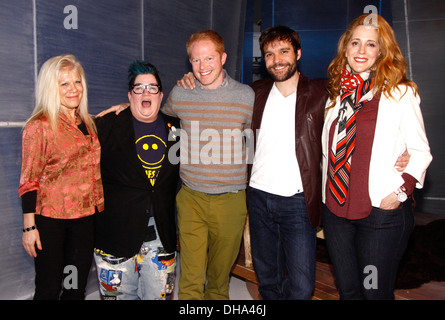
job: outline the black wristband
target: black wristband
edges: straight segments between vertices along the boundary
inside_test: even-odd
[[[26,228],[22,230],[24,232],[22,233],[28,232],[32,230],[35,230],[36,229],[36,225],[33,226],[28,228]]]

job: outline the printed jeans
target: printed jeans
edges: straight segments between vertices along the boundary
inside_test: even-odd
[[[96,253],[94,254],[99,281],[101,298],[104,300],[168,300],[172,299],[175,281],[175,269],[176,263],[175,258],[167,261],[158,261],[158,254],[163,253],[163,248],[156,230],[157,239],[143,243],[138,254],[131,258],[122,258]],[[153,218],[150,218],[149,225],[154,223]]]

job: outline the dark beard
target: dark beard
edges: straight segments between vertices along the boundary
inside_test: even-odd
[[[289,79],[296,73],[297,69],[297,64],[295,63],[291,64],[285,64],[282,66],[289,66],[288,72],[283,75],[279,76],[276,76],[271,70],[275,67],[280,65],[281,64],[274,65],[268,68],[268,71],[272,79],[276,82],[283,82]]]

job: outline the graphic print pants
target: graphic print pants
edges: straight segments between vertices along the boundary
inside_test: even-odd
[[[175,258],[168,260],[159,260],[165,253],[156,230],[157,238],[152,241],[144,242],[138,254],[131,258],[122,258],[101,254],[97,252],[94,254],[99,282],[101,299],[106,300],[169,300],[172,298],[175,282],[175,271],[176,263]],[[150,218],[150,223],[152,223],[153,218]]]

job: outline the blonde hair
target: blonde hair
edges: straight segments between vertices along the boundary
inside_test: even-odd
[[[77,112],[90,130],[96,131],[96,127],[92,118],[88,112],[88,96],[86,79],[84,70],[81,64],[74,55],[66,54],[53,57],[47,60],[42,66],[39,72],[35,92],[35,107],[33,112],[27,123],[45,116],[54,131],[57,127],[61,107],[59,89],[59,79],[63,69],[73,69],[79,74],[83,88],[82,98],[78,108]]]
[[[375,64],[372,69],[375,70],[375,82],[374,86],[383,94],[392,98],[391,91],[401,84],[411,87],[416,94],[418,91],[417,85],[412,81],[407,79],[406,74],[407,65],[400,48],[396,40],[393,30],[384,18],[378,15],[373,15],[373,22],[369,23],[371,17],[367,14],[357,18],[351,23],[346,31],[339,39],[337,51],[337,55],[330,64],[328,68],[328,78],[327,88],[330,98],[330,108],[335,104],[336,99],[340,94],[341,73],[347,63],[346,52],[348,44],[352,37],[355,28],[361,25],[368,25],[375,28],[378,33],[380,52]]]

